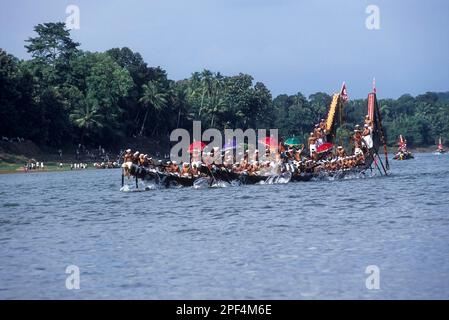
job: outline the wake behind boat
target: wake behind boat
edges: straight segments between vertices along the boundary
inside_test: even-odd
[[[147,155],[127,149],[123,157],[122,172],[122,188],[126,179],[134,178],[137,189],[140,180],[164,187],[183,186],[187,187],[244,184],[266,184],[296,182],[304,182],[312,180],[329,178],[341,179],[349,175],[364,175],[367,170],[373,171],[376,167],[381,175],[386,175],[389,169],[387,150],[375,88],[368,96],[368,108],[363,127],[356,125],[351,141],[352,145],[345,147],[336,144],[337,138],[337,130],[342,124],[344,106],[347,99],[345,83],[340,92],[334,94],[326,118],[320,121],[309,135],[307,149],[295,138],[289,138],[284,142],[268,137],[259,142],[265,149],[265,157],[261,157],[257,148],[252,154],[246,146],[244,154],[238,153],[235,141],[221,148],[214,148],[209,152],[202,152],[207,145],[199,140],[194,142],[189,146],[190,162],[178,163],[174,161],[167,161],[155,160]],[[384,145],[385,165],[378,153],[380,145]],[[217,163],[209,160],[217,158],[221,160]]]

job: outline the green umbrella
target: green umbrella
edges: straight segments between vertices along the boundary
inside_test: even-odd
[[[301,145],[300,140],[299,142],[299,138],[295,137],[290,137],[292,138],[288,138],[284,143],[285,145],[293,147],[293,146],[297,146]]]

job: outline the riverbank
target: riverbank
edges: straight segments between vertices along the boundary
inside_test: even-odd
[[[0,141],[0,173],[18,173],[25,172],[24,168],[27,163],[44,162],[44,170],[33,170],[28,172],[37,172],[64,171],[71,170],[71,165],[82,163],[87,165],[87,169],[94,169],[94,162],[98,164],[117,161],[122,151],[128,148],[146,153],[150,155],[154,158],[163,158],[169,154],[170,146],[169,137],[155,137],[151,138],[143,137],[136,137],[131,139],[127,139],[114,146],[105,147],[99,146],[95,148],[78,145],[68,145],[59,149],[46,146],[39,146],[29,140],[17,141]]]
[[[7,153],[3,152],[0,152],[0,174],[11,173],[39,172],[63,171],[67,171],[71,170],[71,166],[75,163],[80,163],[81,161],[75,162],[71,156],[62,157],[58,160],[60,161],[50,160],[55,158],[55,154],[45,154],[41,152],[37,152],[30,154],[25,155],[21,154],[20,155]],[[35,162],[44,163],[44,168],[39,169],[35,169],[26,171],[25,167],[27,163]],[[86,168],[93,168],[92,163]]]
[[[74,169],[70,167],[70,164],[65,164],[61,167],[56,163],[51,163],[45,164],[44,169],[35,170],[26,170],[24,166],[20,164],[16,163],[12,164],[4,163],[0,163],[0,174],[24,173],[39,173],[52,172],[77,171],[82,171],[86,170],[97,169],[92,165],[88,166],[84,169]]]

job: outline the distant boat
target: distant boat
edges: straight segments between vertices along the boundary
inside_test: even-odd
[[[437,149],[435,153],[438,154],[443,154],[447,152],[448,151],[444,150],[442,142],[441,137],[439,137],[439,141]]]
[[[398,150],[393,159],[398,160],[407,160],[412,159],[414,158],[413,154],[409,151],[407,149],[407,143],[406,138],[405,140],[401,134],[399,137],[398,148]]]

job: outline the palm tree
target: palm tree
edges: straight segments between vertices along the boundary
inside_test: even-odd
[[[85,135],[88,135],[88,132],[93,130],[95,128],[103,128],[102,117],[98,112],[98,108],[94,106],[90,106],[89,104],[85,104],[84,106],[76,109],[70,114],[69,118],[76,126],[82,130],[81,135],[81,142],[83,143]]]
[[[214,107],[212,111],[212,117],[210,125],[211,129],[213,127],[214,123],[215,116],[218,110],[221,110],[225,108],[227,104],[226,105],[226,101],[222,98],[216,98],[214,102]]]
[[[178,112],[177,123],[176,128],[179,128],[180,120],[182,112],[185,112],[188,93],[188,89],[182,88],[173,89],[175,101],[174,105],[178,105]]]
[[[223,90],[223,76],[218,72],[216,75],[215,79],[213,81],[213,90],[214,95],[212,98],[212,111],[211,109],[212,117],[210,127],[213,127],[214,121],[215,116],[217,111],[224,108],[226,106],[226,102],[222,96],[220,95],[220,91]]]
[[[148,114],[151,107],[157,113],[161,112],[167,105],[167,96],[158,83],[154,81],[150,81],[142,86],[143,90],[143,95],[138,101],[143,104],[146,110],[139,135],[141,136],[143,135]]]
[[[212,72],[208,70],[204,70],[201,74],[201,83],[202,89],[201,102],[199,112],[199,117],[201,116],[202,108],[203,110],[204,99],[206,95],[210,95],[212,93],[213,79],[213,74]]]

